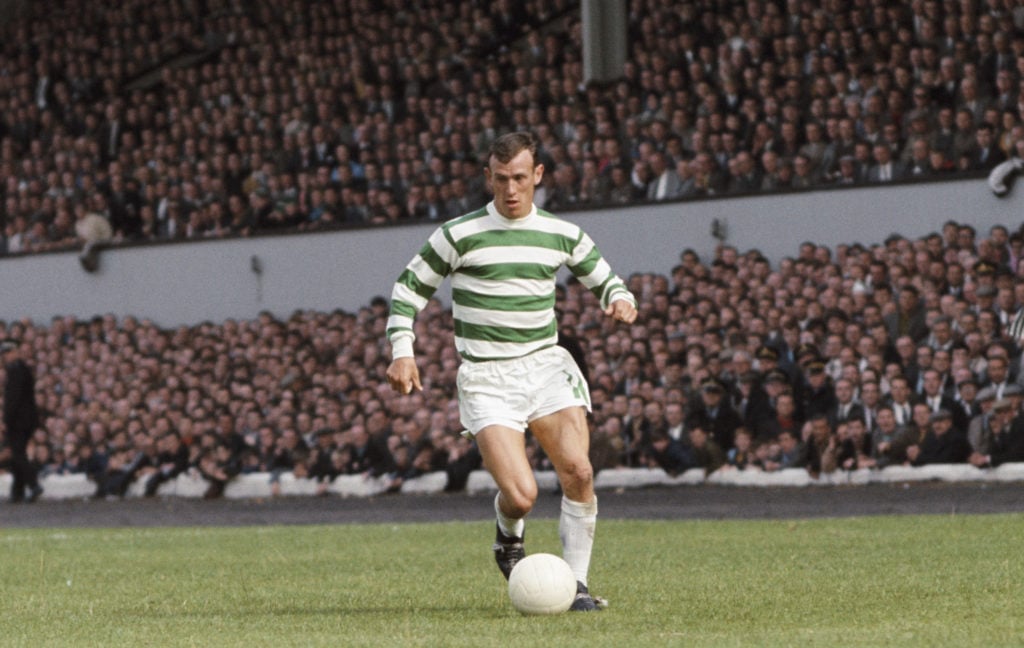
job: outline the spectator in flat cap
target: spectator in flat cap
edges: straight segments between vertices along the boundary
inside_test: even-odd
[[[977,404],[984,404],[988,403],[990,406],[992,401],[996,400],[997,396],[995,388],[987,386],[979,389],[975,400]]]
[[[833,182],[838,185],[843,186],[849,186],[866,183],[866,171],[863,171],[859,168],[857,160],[853,155],[848,154],[840,157],[838,161],[838,170],[834,177]]]
[[[1001,404],[1001,411],[1005,413],[1006,409],[1012,409],[1012,403],[1007,399],[997,399],[995,388],[987,387],[979,390],[975,400],[977,412],[969,421],[967,431],[967,439],[974,455],[985,456],[989,454],[993,428],[995,412],[994,406],[998,400]]]
[[[984,285],[977,286],[975,290],[975,296],[979,298],[986,298],[990,300],[983,303],[979,302],[978,307],[980,309],[985,309],[989,308],[993,305],[993,301],[990,301],[998,294],[998,290],[993,284],[982,284]]]
[[[991,413],[988,419],[987,440],[987,448],[980,446],[987,452],[979,452],[977,448],[972,451],[968,459],[971,464],[980,467],[995,467],[1005,463],[1024,461],[1024,431],[1021,427],[1018,409],[1010,398],[997,399],[993,404]]]
[[[970,454],[970,447],[963,431],[954,429],[952,413],[947,410],[941,409],[930,415],[928,427],[921,442],[910,445],[906,451],[908,463],[914,466],[919,466],[933,464],[953,464],[966,462]]]
[[[1003,390],[1002,397],[1010,400],[1014,407],[1015,416],[1020,415],[1024,401],[1024,387],[1017,383],[1009,383]]]

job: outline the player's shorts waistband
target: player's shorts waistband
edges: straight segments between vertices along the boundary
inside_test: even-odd
[[[528,361],[536,358],[551,350],[561,348],[556,344],[551,344],[536,349],[524,355],[506,358],[475,358],[462,356],[463,362],[478,365],[495,365],[499,366],[503,365],[507,366],[522,362]]]

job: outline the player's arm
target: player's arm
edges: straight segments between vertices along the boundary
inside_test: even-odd
[[[630,292],[621,278],[615,274],[591,239],[586,234],[581,233],[568,266],[570,270],[600,301],[604,309],[605,314],[625,323],[632,323],[637,318],[637,302],[635,296]]]
[[[386,334],[392,347],[392,362],[387,371],[386,376],[390,386],[401,394],[407,394],[414,390],[422,389],[414,355],[415,334],[413,330],[413,323],[416,315],[426,304],[443,280],[451,272],[455,251],[443,227],[435,231],[428,241],[401,273],[392,290],[390,311],[387,326]]]

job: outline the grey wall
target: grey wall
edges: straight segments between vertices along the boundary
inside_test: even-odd
[[[28,318],[42,323],[58,313],[85,317],[107,313],[148,317],[163,326],[190,324],[206,319],[251,318],[263,308],[283,317],[298,309],[355,311],[375,295],[389,295],[392,282],[435,226],[429,225],[114,249],[102,252],[99,272],[90,275],[81,269],[76,252],[0,258],[0,320]],[[981,179],[903,187],[858,189],[667,204],[566,214],[567,218],[583,225],[620,275],[641,272],[667,273],[678,260],[680,251],[689,246],[707,260],[717,244],[710,232],[713,219],[726,222],[729,243],[742,251],[757,247],[772,261],[796,253],[799,242],[807,240],[832,246],[841,243],[878,243],[894,231],[913,238],[938,229],[945,220],[971,223],[982,233],[998,222],[1016,229],[1024,212],[1024,188],[998,199]],[[260,259],[263,270],[259,276],[250,269],[253,255]]]

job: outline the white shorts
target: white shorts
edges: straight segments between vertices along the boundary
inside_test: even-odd
[[[572,356],[562,346],[553,346],[520,358],[479,362],[464,361],[458,371],[458,387],[461,424],[473,435],[489,425],[499,425],[524,431],[530,421],[569,407],[578,406],[591,410],[589,388]]]

